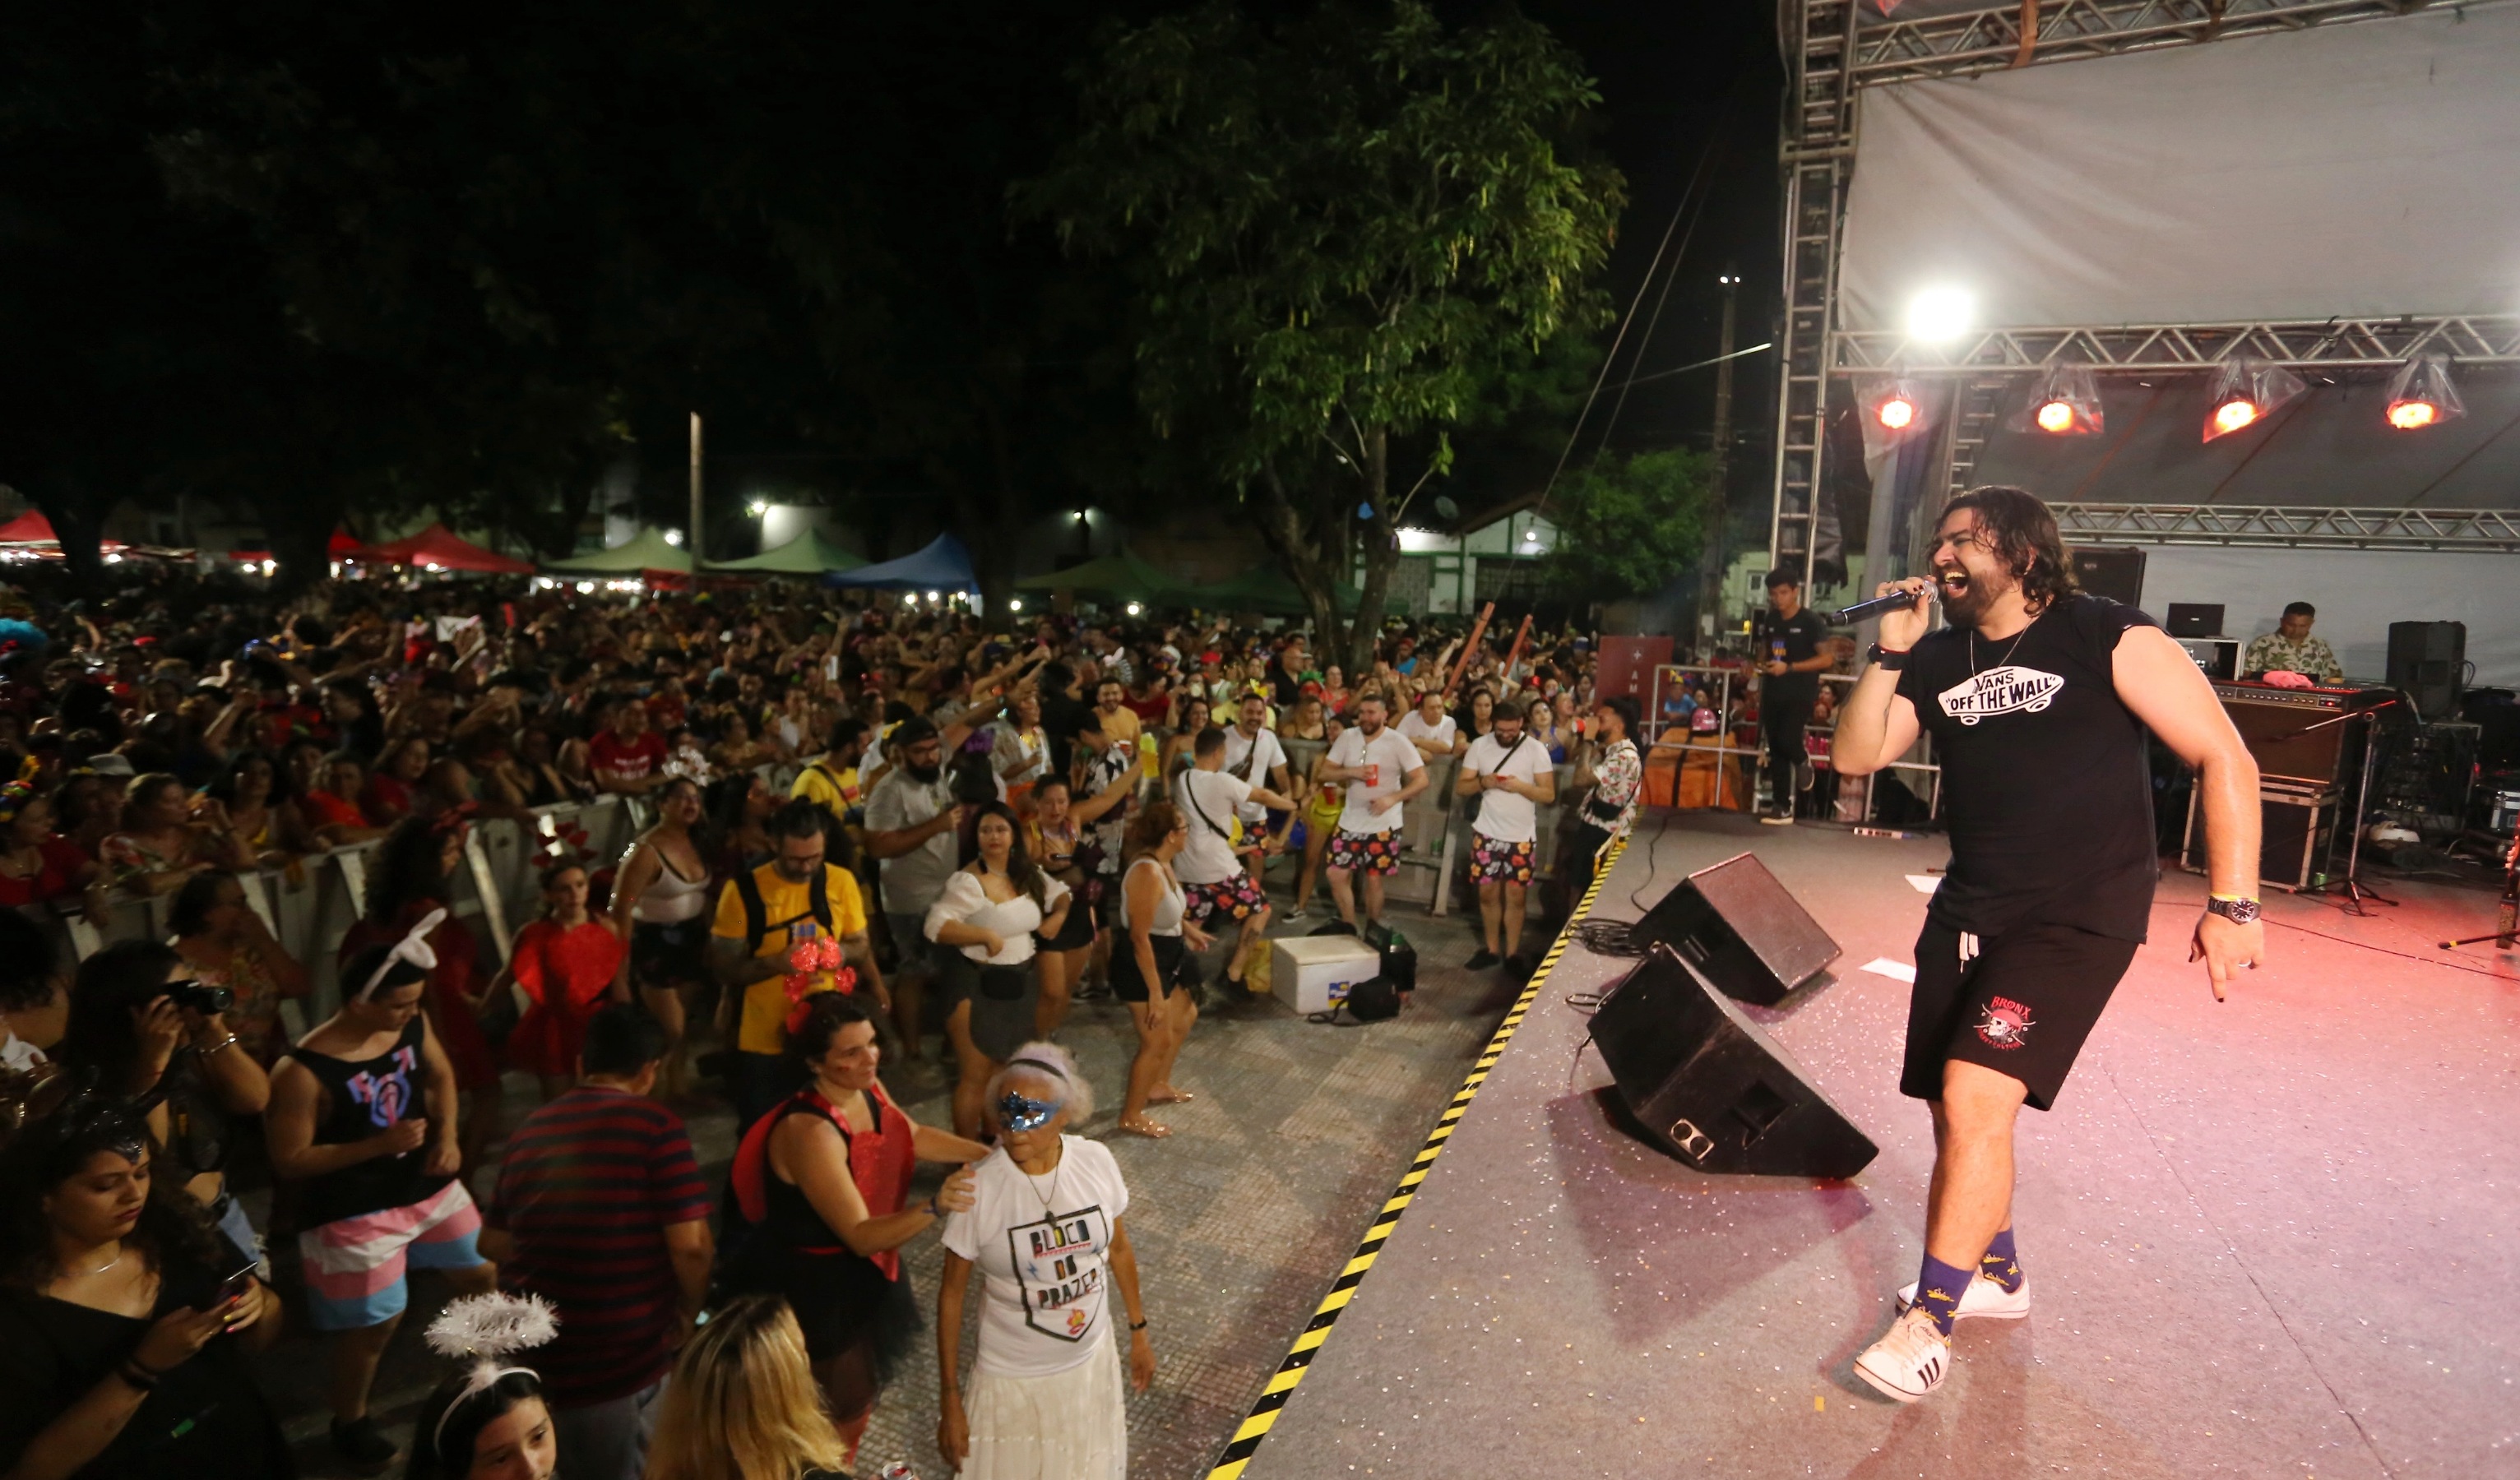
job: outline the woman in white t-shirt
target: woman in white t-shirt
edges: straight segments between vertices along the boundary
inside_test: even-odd
[[[1092,1114],[1091,1089],[1066,1053],[1048,1043],[1022,1045],[985,1087],[999,1148],[975,1166],[971,1207],[948,1219],[937,1315],[940,1383],[939,1452],[965,1480],[1124,1480],[1128,1470],[1125,1404],[1114,1323],[1127,1322],[1130,1386],[1144,1392],[1156,1370],[1134,1255],[1123,1222],[1129,1191],[1110,1151],[1099,1142],[1063,1133]],[[977,1354],[967,1389],[961,1373],[963,1312],[973,1268],[982,1275]]]
[[[1037,931],[1057,938],[1071,902],[1068,887],[1040,869],[1028,855],[1020,822],[1005,802],[989,802],[978,808],[972,832],[976,856],[950,877],[923,920],[927,938],[953,950],[945,957],[946,1033],[960,1062],[952,1112],[957,1135],[978,1136],[985,1083],[1032,1033],[1040,999],[1040,978],[1034,960]]]

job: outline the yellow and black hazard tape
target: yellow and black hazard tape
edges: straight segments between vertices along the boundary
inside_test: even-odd
[[[1614,844],[1594,881],[1442,1114],[1348,1262],[1210,1472],[1207,1480],[1238,1480],[1326,1341],[1436,1160],[1571,942],[1627,843],[1624,837]]]

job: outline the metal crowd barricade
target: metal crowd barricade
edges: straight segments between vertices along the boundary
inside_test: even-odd
[[[573,827],[587,835],[576,855],[591,872],[616,864],[630,840],[653,821],[653,807],[642,799],[605,797],[593,802],[537,809],[530,820],[478,820],[469,831],[463,861],[450,882],[449,911],[472,928],[487,968],[505,965],[516,931],[540,909],[540,875],[546,840]],[[283,948],[308,969],[312,981],[306,998],[283,1005],[284,1021],[293,1035],[330,1015],[340,1001],[337,960],[340,942],[365,909],[368,877],[379,843],[369,842],[300,858],[287,868],[239,874],[247,899]],[[26,905],[22,913],[59,934],[59,943],[80,960],[108,944],[133,938],[168,939],[172,894],[150,897],[115,894],[102,923],[58,912],[50,905]]]

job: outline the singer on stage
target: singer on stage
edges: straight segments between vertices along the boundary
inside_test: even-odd
[[[1832,762],[1843,775],[1868,775],[1906,754],[1923,729],[1935,737],[1953,855],[1917,942],[1901,1092],[1929,1102],[1936,1144],[1922,1271],[1891,1330],[1856,1361],[1856,1373],[1891,1399],[1914,1403],[1949,1376],[1955,1320],[2026,1316],[2030,1297],[2012,1229],[2013,1129],[2021,1104],[2048,1110],[2146,931],[2158,868],[2145,753],[2147,728],[2200,774],[2213,897],[2193,927],[2189,960],[2203,959],[2218,1002],[2234,972],[2262,959],[2257,891],[2260,820],[2257,768],[2199,668],[2143,611],[2076,592],[2055,519],[2039,498],[2013,487],[1981,487],[1953,498],[1937,529],[1929,574],[1879,587],[1915,593],[1914,605],[1882,615],[1879,639],[1838,721]],[[1927,602],[1938,599],[1950,626],[1928,633]]]

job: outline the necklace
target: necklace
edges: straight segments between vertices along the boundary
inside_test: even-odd
[[[82,1272],[76,1278],[93,1278],[107,1273],[117,1266],[123,1256],[123,1252],[119,1248],[113,1259],[96,1269]]]
[[[1026,1173],[1027,1183],[1037,1199],[1041,1201],[1046,1221],[1056,1220],[1055,1206],[1064,1160],[1062,1144],[1060,1157],[1049,1174],[1052,1183],[1050,1193],[1045,1197],[1038,1187],[1035,1174]]]
[[[2011,656],[2036,621],[2036,615],[2016,636],[1996,666],[2000,668],[2008,663]],[[1976,630],[1973,626],[1969,631],[1969,653],[1972,679],[1979,673],[1975,653]]]

